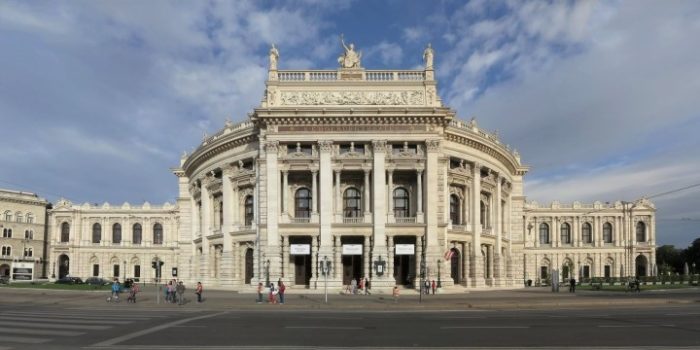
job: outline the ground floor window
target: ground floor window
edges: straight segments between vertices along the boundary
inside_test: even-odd
[[[133,274],[135,281],[139,281],[140,277],[140,265],[134,265],[134,272]]]
[[[98,264],[94,264],[93,267],[93,271],[92,276],[94,277],[98,277],[99,275],[99,266]]]
[[[584,266],[583,267],[583,278],[590,278],[590,266],[586,265]]]
[[[548,267],[546,266],[541,266],[540,271],[540,278],[543,279],[547,279],[548,277]]]
[[[606,278],[610,278],[611,276],[611,266],[609,265],[605,265],[604,268],[604,277]]]
[[[115,277],[119,277],[120,275],[120,266],[118,264],[114,264],[116,265],[113,265],[113,276]]]

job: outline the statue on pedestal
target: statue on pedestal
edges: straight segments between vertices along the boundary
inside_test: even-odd
[[[361,52],[356,52],[354,48],[354,44],[350,42],[349,46],[345,44],[343,35],[341,33],[340,40],[341,38],[341,43],[345,50],[344,54],[338,57],[338,62],[341,68],[361,68],[360,62],[361,60]]]
[[[277,49],[273,43],[270,49],[269,54],[269,69],[272,70],[277,70],[277,65],[279,57],[279,53]]]
[[[427,47],[424,51],[423,57],[425,64],[425,69],[433,69],[434,54],[434,50],[432,48],[430,42]]]

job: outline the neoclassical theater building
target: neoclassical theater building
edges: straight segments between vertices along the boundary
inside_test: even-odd
[[[334,289],[360,277],[370,277],[375,288],[399,285],[411,286],[422,274],[448,288],[457,285],[472,287],[522,286],[525,280],[547,280],[554,271],[561,277],[621,277],[653,274],[655,257],[655,207],[648,201],[582,204],[577,202],[569,205],[556,202],[546,206],[526,201],[522,180],[528,170],[517,153],[494,134],[479,128],[475,120],[463,121],[438,96],[431,47],[424,52],[424,70],[366,70],[352,44],[345,52],[339,59],[340,68],[333,70],[278,70],[278,49],[272,46],[265,94],[260,104],[239,124],[228,123],[214,135],[206,136],[193,153],[184,155],[174,172],[178,181],[178,203],[161,206],[74,205],[62,200],[50,213],[51,261],[54,275],[137,277],[151,282],[155,274],[151,264],[156,258],[164,261],[163,277],[173,274],[189,283],[199,281],[213,287],[240,289],[281,278],[289,285],[321,289],[325,280]]]

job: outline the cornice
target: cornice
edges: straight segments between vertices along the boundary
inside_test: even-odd
[[[446,140],[464,145],[487,154],[495,158],[505,165],[511,174],[520,176],[524,175],[530,168],[520,165],[518,162],[511,154],[504,153],[501,149],[491,146],[485,141],[479,140],[452,132],[448,129],[445,135]]]

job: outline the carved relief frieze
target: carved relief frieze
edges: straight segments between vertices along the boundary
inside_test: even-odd
[[[265,149],[265,151],[268,153],[277,153],[279,149],[279,141],[268,141],[264,143]]]
[[[425,100],[424,95],[422,91],[414,90],[409,91],[286,91],[281,93],[280,105],[425,105]]]
[[[428,152],[436,152],[440,151],[440,149],[441,141],[438,139],[433,139],[431,140],[427,140],[425,141]]]
[[[387,142],[384,140],[373,140],[372,143],[372,148],[374,152],[386,152],[387,148]]]
[[[331,152],[333,148],[333,143],[332,141],[322,140],[323,141],[318,141],[319,149],[322,152]]]

